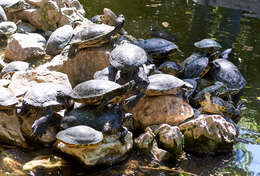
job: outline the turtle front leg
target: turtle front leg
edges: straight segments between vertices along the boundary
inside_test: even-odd
[[[53,113],[50,107],[47,107],[45,113],[45,115],[40,118],[33,123],[32,128],[32,135],[40,137],[44,134],[46,133],[46,130],[49,125],[50,125],[52,114],[53,116]]]

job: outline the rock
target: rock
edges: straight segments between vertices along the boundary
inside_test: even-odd
[[[5,111],[0,111],[0,142],[2,143],[20,146],[21,147],[27,147],[27,145],[25,139],[22,134],[21,129],[20,131],[21,126],[18,118],[13,110],[7,110]]]
[[[73,24],[73,22],[78,21],[82,21],[89,22],[89,20],[85,18],[80,14],[82,13],[76,12],[78,11],[74,9],[76,8],[72,8],[64,7],[65,8],[61,8],[61,13],[62,15],[58,23],[58,24],[59,27],[63,26],[67,24]]]
[[[15,33],[17,34],[13,34],[8,41],[8,44],[5,53],[5,58],[9,59],[10,60],[21,60],[34,59],[38,59],[42,58],[45,54],[44,48],[45,48],[46,41],[40,34],[34,33],[25,34]]]
[[[72,7],[76,9],[78,13],[79,13],[84,16],[86,13],[83,7],[79,1],[77,0],[67,0],[67,5],[68,3],[69,7]]]
[[[52,33],[48,41],[47,40],[46,49],[46,53],[50,55],[54,55],[54,56],[60,53],[70,41],[72,37],[73,33],[73,29],[70,25],[66,25],[59,28]]]
[[[119,136],[115,135],[108,135],[104,136],[103,142],[95,147],[80,147],[71,145],[67,145],[59,141],[58,140],[55,146],[60,150],[65,153],[66,153],[75,157],[81,161],[87,166],[104,165],[111,165],[115,163],[119,162],[125,159],[127,155],[126,154],[132,149],[133,145],[133,140],[132,133],[128,131],[128,132],[124,139],[126,143],[122,144],[119,139]]]
[[[159,162],[168,160],[172,158],[171,152],[170,154],[169,152],[158,147],[158,145],[156,141],[154,139],[151,152],[153,160],[159,161]]]
[[[134,144],[135,148],[139,151],[143,153],[148,154],[150,153],[153,146],[154,138],[155,140],[155,135],[149,127],[147,127],[144,133],[143,133],[136,138],[135,137]]]
[[[181,131],[184,135],[185,146],[185,150],[200,153],[221,153],[228,152],[232,151],[234,140],[238,136],[236,128],[232,123],[226,121],[222,116],[218,115],[200,115],[197,119],[191,120],[187,122],[180,125],[179,127]]]
[[[67,162],[63,159],[57,156],[53,155],[41,155],[43,156],[38,156],[32,160],[28,162],[25,163],[22,168],[25,171],[34,171],[38,169],[42,170],[41,171],[41,174],[45,173],[44,172],[48,173],[49,176],[50,172],[54,172],[56,169],[57,174],[52,173],[54,174],[52,175],[58,175],[59,170],[63,168],[64,167],[68,166],[68,162]]]
[[[167,150],[169,152],[174,155],[178,155],[182,154],[184,145],[184,137],[181,132],[179,128],[176,126],[171,126],[167,124],[163,124],[159,126],[157,130],[153,131],[156,136],[156,140],[160,148]]]
[[[141,98],[134,108],[130,109],[124,107],[125,110],[133,114],[133,116],[136,128],[141,128],[143,129],[149,126],[157,124],[161,124],[165,123],[171,125],[177,125],[187,119],[192,117],[194,113],[192,107],[187,103],[180,97],[169,95],[164,95],[166,96],[161,96],[145,97]]]
[[[20,0],[1,0],[0,2],[0,6],[2,6],[2,8],[6,11],[4,12],[11,13],[23,10],[27,8],[28,6],[29,5],[24,2],[26,1]]]
[[[10,21],[3,21],[5,22],[1,22],[0,25],[0,47],[5,47],[7,45],[7,41],[10,35],[14,34],[16,32],[17,28],[16,24]]]
[[[36,32],[36,28],[29,23],[24,22],[20,20],[16,23],[17,27],[17,32],[20,33],[31,33]]]
[[[64,54],[63,53],[54,57],[51,61],[41,66],[41,68],[46,68],[49,70],[53,70],[62,72],[67,74],[72,85],[72,87],[84,81],[92,79],[95,72],[104,68],[108,66],[109,64],[109,53],[111,49],[107,46],[103,46],[105,47],[95,48],[89,48],[80,50],[75,57],[70,59]]]
[[[40,8],[42,4],[42,2],[46,2],[46,0],[25,0],[27,3],[32,5],[38,8]]]
[[[4,10],[0,5],[0,22],[7,21],[7,18]]]
[[[21,71],[15,72],[15,73],[12,78],[12,80],[8,88],[17,96],[23,95],[29,88],[38,83],[48,82],[60,84],[67,86],[71,88],[71,84],[70,83],[67,75],[60,72],[51,71],[47,70],[36,69],[36,70]]]

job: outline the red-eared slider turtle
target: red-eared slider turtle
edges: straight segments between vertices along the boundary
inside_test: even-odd
[[[100,111],[95,107],[88,106],[84,106],[84,107],[77,108],[65,114],[61,121],[61,127],[65,129],[68,128],[79,125],[85,125],[91,127],[95,129],[103,132],[103,134],[118,134],[122,141],[127,133],[127,129],[126,128],[122,126],[122,124],[127,117],[123,112],[118,106],[114,107],[106,108],[101,111]]]
[[[214,81],[219,81],[224,83],[229,89],[233,89],[242,90],[245,85],[246,85],[246,81],[245,79],[236,66],[231,62],[225,59],[217,59],[212,62],[212,68],[210,72],[212,77]]]
[[[179,71],[180,67],[179,66],[176,62],[172,61],[168,61],[163,63],[158,67],[158,69],[157,70],[165,74],[169,74],[175,76],[176,76]]]
[[[195,78],[191,79],[183,79],[183,81],[189,83],[191,85],[192,85],[193,88],[192,89],[185,92],[185,96],[187,100],[188,103],[190,98],[193,94],[194,94],[197,88],[197,80],[200,78]]]
[[[1,71],[0,76],[3,80],[3,78],[6,79],[10,79],[14,73],[14,72],[19,71],[26,71],[29,67],[29,63],[21,61],[15,61],[11,62],[4,67]]]
[[[45,112],[45,115],[36,120],[32,126],[32,133],[37,136],[42,136],[46,131],[46,129],[50,124],[51,119],[53,112],[57,112],[61,110],[66,108],[69,109],[73,106],[73,104],[70,97],[71,89],[63,85],[51,83],[39,83],[30,88],[26,93],[22,101],[22,108],[21,112],[24,113],[28,110],[40,111],[41,110]]]
[[[177,45],[170,41],[160,38],[149,38],[151,39],[141,40],[136,44],[142,48],[154,59],[164,58],[173,53],[180,51]]]
[[[18,100],[10,91],[9,92],[7,88],[1,87],[0,88],[0,110],[4,110],[13,109],[15,106],[16,105],[18,104]]]
[[[232,54],[232,48],[229,48],[220,53],[220,58],[224,59],[228,59]]]
[[[184,60],[182,64],[180,69],[180,73],[183,79],[184,78],[195,78],[199,77],[202,78],[210,69],[209,64],[208,66],[209,61],[207,57],[203,57],[199,54],[197,53],[193,53],[193,54]]]
[[[95,147],[100,144],[101,144],[103,140],[103,136],[102,132],[96,130],[90,127],[82,125],[78,125],[61,131],[56,135],[56,137],[58,140],[58,142],[61,142],[66,144],[67,145],[79,146],[88,147]]]
[[[122,102],[126,93],[131,90],[132,86],[132,82],[129,83],[122,86],[112,81],[106,80],[89,80],[84,82],[83,82],[74,87],[72,92],[70,96],[76,102],[92,105],[105,105],[110,103],[115,104]]]
[[[115,34],[123,27],[125,19],[123,15],[119,15],[116,21],[116,25],[113,27],[108,25],[102,24],[98,24],[92,23],[94,24],[89,24],[86,26],[83,25],[83,27],[81,26],[76,27],[74,30],[76,32],[72,39],[70,43],[69,55],[68,55],[70,58],[75,56],[76,52],[81,49],[91,47],[99,47],[106,43],[108,43]]]
[[[205,39],[201,40],[197,42],[194,43],[194,46],[198,48],[203,49],[210,53],[211,54],[215,51],[223,47],[220,44],[214,40],[210,39]]]
[[[240,115],[240,111],[239,106],[237,109],[232,103],[228,101],[224,101],[224,100],[218,97],[214,96],[210,97],[212,96],[208,93],[205,93],[205,98],[204,100],[200,102],[201,108],[203,112],[223,115],[224,114],[232,118],[236,117]]]

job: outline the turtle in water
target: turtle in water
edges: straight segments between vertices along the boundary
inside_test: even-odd
[[[122,86],[112,81],[106,80],[101,80],[95,79],[97,80],[89,80],[81,83],[75,86],[72,91],[70,95],[71,98],[76,102],[77,102],[90,105],[98,105],[100,106],[100,110],[106,105],[111,103],[113,104],[117,104],[123,101],[124,100],[124,96],[128,91],[132,90],[135,84],[134,82],[130,82]]]
[[[178,50],[181,54],[182,53],[179,49],[177,45],[170,41],[160,38],[149,38],[151,39],[141,40],[136,44],[145,50],[153,59],[156,59],[165,58],[172,54],[176,53]]]
[[[98,24],[92,23],[94,24],[89,24],[86,26],[79,26],[74,29],[76,32],[72,39],[70,43],[70,47],[68,55],[69,59],[75,56],[77,51],[81,49],[92,47],[99,47],[110,41],[124,25],[125,19],[123,15],[122,14],[117,17],[115,26],[111,26],[103,24]]]
[[[222,82],[230,89],[242,90],[245,85],[246,85],[246,81],[245,79],[236,66],[231,62],[225,59],[217,59],[213,61],[212,61],[211,65],[212,69],[211,69],[210,73],[214,81],[218,81]]]
[[[200,102],[201,108],[202,111],[208,113],[219,114],[223,116],[225,116],[225,113],[228,117],[233,118],[238,117],[240,114],[240,104],[237,108],[229,101],[224,101],[224,100],[220,98],[215,96],[211,96],[209,93],[205,93],[205,98],[204,100]]]
[[[205,39],[204,39],[194,43],[194,46],[204,51],[204,55],[205,53],[207,57],[211,56],[211,58],[217,58],[219,57],[218,54],[216,54],[221,47],[222,49],[222,47],[219,43],[214,40],[207,38]]]
[[[29,67],[29,63],[22,61],[13,61],[11,62],[4,67],[1,71],[0,76],[3,79],[10,79],[15,72],[20,71],[26,71]]]
[[[176,38],[177,37],[167,31],[163,30],[157,30],[155,27],[151,26],[150,25],[150,29],[149,27],[151,37],[156,38],[162,38],[166,40],[174,42]]]
[[[61,142],[67,145],[76,146],[86,147],[90,148],[94,148],[101,144],[103,140],[103,136],[102,132],[96,130],[90,127],[83,125],[79,125],[77,126],[71,127],[61,131],[58,133],[57,133],[56,137],[58,141],[56,142]]]
[[[69,109],[73,108],[73,103],[71,100],[70,94],[72,90],[70,88],[60,84],[48,83],[40,83],[31,87],[26,93],[23,98],[22,103],[21,112],[19,113],[23,114],[27,112],[27,111],[31,111],[36,112],[36,116],[40,110],[44,112],[44,116],[41,117],[33,123],[32,128],[32,134],[40,137],[46,132],[46,128],[52,124],[52,120],[51,118],[54,112],[52,111],[57,112],[63,109]]]
[[[129,116],[122,111],[118,106],[106,108],[101,111],[100,111],[94,106],[82,106],[84,107],[77,108],[65,114],[61,121],[61,127],[65,129],[75,126],[80,125],[85,125],[91,127],[95,129],[103,132],[103,134],[116,134],[120,137],[120,141],[124,142],[124,138],[128,131],[126,127],[122,126],[122,124]]]
[[[18,99],[6,88],[0,86],[0,110],[5,110],[14,109],[15,107],[18,103]]]
[[[208,65],[209,61],[210,60],[206,57],[203,57],[203,56],[197,53],[193,53],[193,54],[184,60],[181,66],[179,73],[181,76],[181,77],[185,79],[190,78],[195,78],[199,77],[201,78],[210,70],[210,66]]]

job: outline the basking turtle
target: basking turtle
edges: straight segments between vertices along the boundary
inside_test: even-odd
[[[197,80],[200,78],[194,78],[192,79],[183,79],[183,81],[189,83],[191,85],[192,85],[193,88],[191,90],[187,90],[185,93],[185,97],[187,98],[187,102],[189,102],[190,97],[194,94],[197,88]]]
[[[0,110],[5,110],[14,109],[14,108],[18,103],[18,99],[9,91],[7,90],[9,89],[0,86]]]
[[[214,81],[219,81],[224,83],[229,89],[242,90],[245,85],[246,85],[246,81],[245,79],[236,66],[231,62],[225,59],[217,59],[213,61],[211,65],[212,69],[211,69],[210,73],[213,78]]]
[[[79,125],[85,125],[91,127],[95,129],[103,132],[103,134],[117,134],[120,136],[120,140],[123,141],[124,138],[127,133],[127,129],[126,128],[122,126],[122,124],[127,117],[123,112],[118,106],[114,107],[106,108],[104,110],[100,111],[95,107],[88,106],[84,106],[84,107],[77,108],[65,114],[61,121],[61,127],[65,129],[68,128]]]
[[[231,118],[232,118],[236,117],[240,115],[240,109],[235,107],[232,103],[228,101],[224,101],[224,100],[218,97],[214,96],[210,97],[212,96],[208,93],[205,93],[205,98],[204,100],[200,102],[201,108],[202,111],[207,113],[220,114],[224,116],[223,114],[225,114]]]
[[[103,139],[103,135],[102,132],[96,130],[90,127],[82,125],[78,125],[61,131],[56,135],[56,138],[59,140],[56,142],[61,142],[66,144],[67,145],[79,146],[88,147],[94,147],[94,148],[98,145],[102,143]]]
[[[220,53],[220,58],[224,59],[228,59],[232,54],[232,48],[229,48]]]
[[[180,51],[177,45],[170,41],[160,38],[149,38],[151,39],[141,40],[136,44],[145,50],[153,59],[157,59],[166,57],[171,54],[176,53],[174,52]]]
[[[147,73],[147,69],[148,69],[145,64],[148,62],[148,58],[147,54],[142,48],[138,46],[125,41],[122,41],[120,45],[119,45],[111,51],[109,59],[110,63],[113,67],[115,71],[114,72],[113,80],[115,80],[116,74],[119,70],[120,72],[120,79],[126,82],[133,80],[136,82],[136,88],[140,90],[141,89],[145,89],[149,82],[148,80]]]
[[[68,56],[71,58],[75,56],[76,52],[80,50],[81,49],[92,47],[99,47],[106,43],[108,43],[113,36],[116,35],[119,30],[123,27],[125,19],[123,15],[121,14],[117,18],[115,26],[111,26],[103,24],[98,24],[92,23],[94,24],[89,24],[86,26],[79,26],[74,29],[75,33],[70,43],[70,47]]]
[[[210,66],[208,65],[209,61],[210,60],[206,57],[204,57],[197,53],[193,53],[193,54],[184,60],[181,66],[180,73],[182,78],[195,78],[199,77],[201,78],[210,70]]]
[[[104,19],[104,15],[96,15],[94,16],[89,20],[94,23],[99,24],[103,23]]]
[[[205,54],[208,56],[212,55],[213,58],[213,55],[217,57],[219,57],[215,54],[213,54],[221,48],[223,47],[220,44],[214,40],[210,39],[206,38],[208,39],[204,39],[194,43],[194,46],[205,51]]]
[[[21,61],[13,61],[11,62],[4,67],[1,71],[0,76],[3,80],[3,78],[6,79],[10,79],[15,72],[18,71],[26,71],[29,67],[29,63]]]
[[[180,67],[179,66],[176,62],[172,61],[168,61],[163,63],[158,67],[158,69],[157,70],[163,73],[168,74],[175,76],[176,76],[179,71]]]
[[[134,83],[130,82],[129,83],[122,86],[112,81],[106,80],[101,80],[95,79],[97,80],[89,80],[81,83],[74,87],[72,92],[70,96],[76,102],[92,105],[100,105],[100,107],[102,107],[107,104],[111,103],[116,104],[122,102],[124,98],[124,96],[134,85]]]
[[[41,137],[46,131],[46,129],[51,123],[51,119],[53,112],[57,112],[63,109],[69,109],[74,106],[73,105],[73,104],[70,97],[71,89],[63,85],[51,83],[39,83],[30,88],[26,93],[22,101],[22,107],[21,112],[24,113],[29,110],[32,110],[37,112],[41,111],[45,112],[45,115],[36,120],[32,126],[32,133],[37,136]]]

